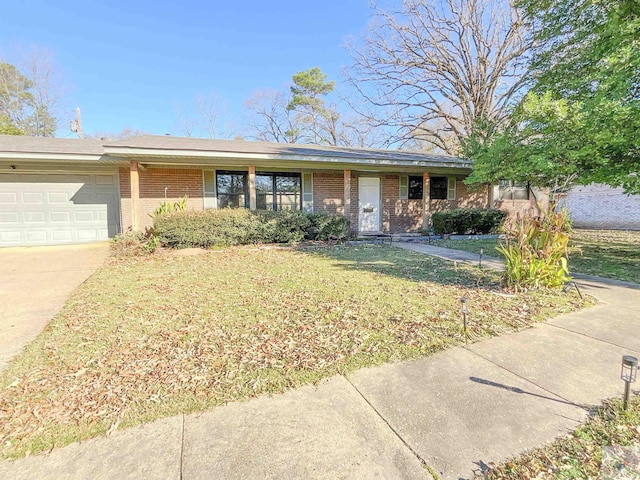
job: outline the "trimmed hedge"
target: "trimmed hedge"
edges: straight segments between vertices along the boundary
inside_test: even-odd
[[[496,232],[503,222],[507,214],[505,211],[494,209],[455,209],[448,211],[436,212],[432,214],[433,229],[436,234],[486,234]]]
[[[189,211],[172,213],[157,217],[154,222],[154,234],[163,246],[179,248],[241,245],[263,243],[293,243],[305,240],[343,240],[349,237],[349,224],[347,219],[341,215],[315,214],[306,214],[295,211],[251,211],[244,209],[220,209],[222,210]]]

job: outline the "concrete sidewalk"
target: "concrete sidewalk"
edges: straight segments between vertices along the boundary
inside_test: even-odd
[[[640,291],[637,286],[590,281],[580,282],[581,290],[601,300],[596,307],[562,316],[527,330],[454,349],[415,361],[359,370],[347,378],[339,376],[277,396],[230,404],[201,414],[174,417],[55,450],[47,455],[0,463],[0,478],[26,479],[89,478],[94,479],[151,478],[199,479],[212,478],[355,478],[428,479],[432,470],[444,479],[468,478],[489,463],[498,462],[570,431],[586,418],[589,408],[623,391],[618,371],[622,354],[640,355],[638,303]],[[457,255],[456,261],[472,261]]]

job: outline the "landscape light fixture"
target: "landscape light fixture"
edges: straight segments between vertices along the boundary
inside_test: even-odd
[[[482,266],[482,259],[484,252],[483,248],[481,246],[480,250],[479,259],[479,267],[481,270]]]
[[[636,376],[638,368],[638,359],[630,355],[624,355],[622,358],[621,374],[621,378],[625,383],[625,387],[623,403],[623,409],[626,410],[628,404],[630,393],[630,385],[636,381]]]
[[[460,297],[461,306],[461,310],[463,317],[463,325],[465,340],[465,344],[468,344],[467,324],[468,308],[468,300],[466,297],[462,297],[461,299]]]

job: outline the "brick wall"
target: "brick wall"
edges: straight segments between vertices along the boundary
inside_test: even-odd
[[[640,229],[640,195],[626,195],[622,188],[612,188],[605,185],[593,184],[585,186],[575,186],[560,203],[566,205],[569,210],[574,226],[585,228],[631,229]]]
[[[344,175],[342,171],[338,173],[327,173],[323,172],[319,173],[314,173],[313,178],[313,203],[315,212],[323,212],[333,214],[344,214]],[[357,209],[357,200],[354,207]],[[352,183],[352,193],[353,191],[353,181]],[[356,196],[357,194],[357,185],[356,187]],[[354,205],[352,201],[352,210]]]
[[[140,224],[141,229],[152,226],[152,219],[149,215],[165,200],[165,187],[167,201],[174,202],[188,194],[188,209],[203,210],[203,192],[202,169],[148,169],[139,172],[140,194]],[[131,227],[131,196],[129,168],[120,168],[120,175],[121,211],[123,232]]]
[[[456,200],[448,200],[430,199],[430,212],[437,212],[459,208],[488,208],[490,203],[489,191],[488,187],[482,187],[478,189],[469,190],[462,180],[458,179],[456,182]]]
[[[526,215],[537,216],[541,215],[541,209],[546,210],[549,205],[549,199],[547,193],[536,189],[530,191],[529,200],[498,200],[498,187],[494,185],[492,195],[491,208],[496,208],[506,211],[509,219],[515,219],[520,218]]]
[[[423,200],[403,200],[399,199],[399,175],[386,175],[382,177],[382,223],[383,232],[388,233],[398,233],[413,232],[421,229],[423,221]]]
[[[456,183],[457,208],[478,208],[482,209],[489,208],[490,204],[490,186],[483,186],[471,189],[466,186],[462,180],[458,179]]]

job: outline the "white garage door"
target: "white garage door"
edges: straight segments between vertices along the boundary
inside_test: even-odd
[[[88,242],[107,239],[119,232],[119,219],[117,175],[109,174],[0,174],[0,246],[33,245],[45,245]]]

